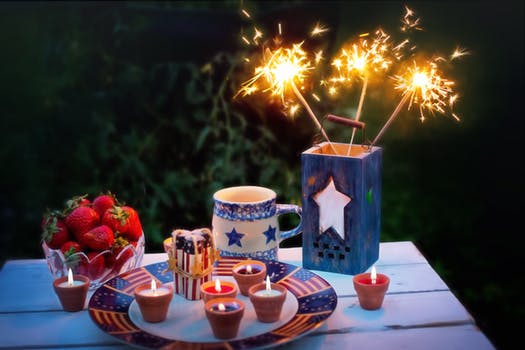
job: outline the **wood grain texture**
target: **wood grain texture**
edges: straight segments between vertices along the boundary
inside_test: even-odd
[[[339,155],[327,154],[319,152],[319,148],[312,148],[302,153],[302,160],[303,256],[303,264],[305,268],[353,275],[365,271],[379,258],[379,248],[381,213],[381,180],[382,148],[374,147],[370,152],[366,151],[362,152],[357,156],[348,157]],[[344,207],[344,241],[330,228],[320,232],[320,223],[319,207],[316,202],[314,196],[323,190],[332,179],[338,191],[350,197],[351,201]]]
[[[425,349],[494,349],[493,345],[477,327],[473,318],[417,249],[412,242],[393,242],[380,244],[380,257],[376,264],[378,271],[391,277],[391,284],[381,309],[373,311],[365,311],[359,306],[351,280],[351,276],[325,271],[314,271],[330,283],[338,295],[338,305],[332,316],[316,330],[276,349],[382,349],[386,348]],[[87,311],[69,313],[62,311],[51,287],[51,275],[43,259],[8,261],[0,271],[0,349],[93,349],[114,350],[130,347],[100,330],[91,319]],[[297,248],[279,249],[279,259],[284,262],[300,266],[302,262],[302,248]],[[165,253],[144,255],[143,265],[165,261],[167,257]]]

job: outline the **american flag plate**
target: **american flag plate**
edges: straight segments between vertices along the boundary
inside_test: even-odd
[[[258,349],[270,347],[290,342],[318,328],[335,310],[337,303],[336,293],[329,283],[311,271],[282,262],[270,260],[259,260],[266,264],[268,274],[272,282],[284,286],[288,291],[279,322],[265,323],[258,322],[252,305],[248,298],[239,293],[236,297],[245,303],[245,312],[236,338],[225,340],[215,339],[206,317],[202,300],[188,300],[176,293],[171,302],[166,320],[159,323],[148,323],[143,320],[133,294],[135,287],[141,284],[148,283],[153,279],[162,284],[173,283],[173,273],[166,272],[167,266],[165,262],[148,265],[122,274],[107,281],[92,294],[89,303],[89,314],[97,326],[106,333],[129,345],[140,348],[165,349]],[[230,271],[243,258],[223,258],[214,264],[213,279],[235,282]]]

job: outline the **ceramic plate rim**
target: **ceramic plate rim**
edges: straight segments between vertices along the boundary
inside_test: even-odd
[[[141,281],[141,275],[149,279],[153,276],[163,283],[173,282],[173,276],[171,272],[161,274],[167,267],[167,262],[159,262],[142,266],[121,274],[107,281],[93,292],[90,298],[88,307],[90,318],[102,331],[126,344],[149,349],[164,347],[168,348],[191,345],[192,349],[227,346],[232,349],[259,349],[282,344],[295,340],[307,334],[321,326],[333,313],[337,305],[337,296],[332,286],[324,279],[313,272],[298,266],[274,260],[252,259],[261,261],[267,265],[268,272],[272,277],[272,282],[282,284],[297,299],[298,309],[294,316],[286,323],[268,332],[258,335],[240,339],[201,343],[190,343],[166,338],[151,334],[135,325],[129,316],[129,308],[134,299],[130,292],[137,285],[145,282],[129,283],[126,278],[132,281]],[[237,257],[222,257],[214,266],[213,277],[231,276],[231,267],[237,263],[246,259]],[[103,304],[101,298],[105,299]]]

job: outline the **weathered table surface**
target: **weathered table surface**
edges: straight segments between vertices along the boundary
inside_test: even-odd
[[[329,319],[318,329],[280,347],[288,349],[488,349],[494,349],[493,345],[477,327],[473,318],[414,245],[410,242],[381,243],[380,257],[375,265],[378,271],[388,275],[391,280],[389,289],[381,309],[374,311],[364,311],[359,305],[352,282],[352,276],[318,271],[314,271],[332,285],[338,296],[337,308]],[[0,348],[40,349],[69,348],[123,349],[130,347],[98,329],[86,310],[74,313],[63,312],[52,287],[52,278],[44,259],[7,261],[0,272]],[[301,248],[288,248],[279,250],[279,260],[293,265],[302,266]],[[143,265],[167,260],[166,253],[144,255]]]

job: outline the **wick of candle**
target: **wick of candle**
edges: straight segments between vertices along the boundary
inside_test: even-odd
[[[217,291],[218,293],[222,291],[221,284],[219,279],[216,279],[215,286],[216,293]]]
[[[270,279],[268,275],[267,274],[266,281],[266,293],[267,295],[271,295],[271,290]]]
[[[376,284],[377,275],[375,266],[373,266],[371,272],[371,282],[372,284]]]
[[[151,286],[152,292],[154,296],[157,296],[157,288],[156,283],[154,279],[152,279],[151,282]]]
[[[68,273],[68,286],[71,287],[73,286],[74,282],[73,278],[73,274],[71,268],[69,268]]]

